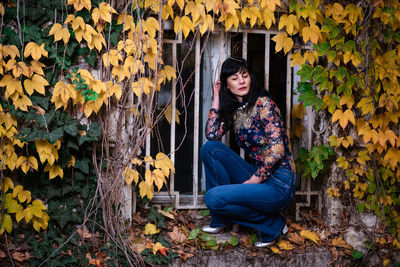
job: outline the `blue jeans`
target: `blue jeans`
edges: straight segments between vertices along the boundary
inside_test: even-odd
[[[205,202],[210,211],[211,219],[210,227],[219,227],[235,223],[258,230],[262,242],[269,242],[278,238],[285,224],[286,219],[279,213],[288,207],[294,198],[296,181],[296,177],[294,173],[284,168],[280,167],[272,173],[269,179],[259,184],[244,184],[242,183],[250,178],[257,168],[243,160],[240,156],[220,141],[209,141],[202,146],[200,153],[205,169],[207,191],[205,197]]]

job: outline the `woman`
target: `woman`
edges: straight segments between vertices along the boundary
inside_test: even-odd
[[[201,156],[205,169],[207,191],[205,197],[205,202],[210,211],[211,219],[210,225],[204,226],[202,230],[209,233],[218,233],[226,226],[233,223],[256,229],[259,233],[260,240],[254,245],[258,247],[265,247],[271,245],[278,238],[280,234],[288,231],[284,217],[279,213],[289,206],[294,197],[296,178],[283,122],[278,107],[266,94],[266,90],[258,86],[254,76],[250,71],[245,60],[237,57],[230,57],[223,63],[219,80],[213,85],[213,100],[206,126],[206,136],[209,141],[201,147]],[[244,149],[247,155],[255,161],[255,165],[250,164],[245,161],[236,153],[219,141],[228,129],[233,129],[239,146]]]

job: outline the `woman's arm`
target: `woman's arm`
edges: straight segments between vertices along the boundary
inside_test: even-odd
[[[219,112],[220,106],[219,96],[220,86],[220,82],[218,79],[213,85],[213,99],[212,104],[206,125],[205,130],[206,138],[209,140],[219,140],[223,135],[225,131],[225,125],[224,123],[220,121],[220,116]]]
[[[250,179],[244,183],[259,183],[269,178],[273,171],[276,164],[279,164],[279,161],[285,156],[284,137],[285,131],[283,121],[279,110],[275,103],[271,101],[267,100],[260,108],[260,117],[261,121],[264,126],[264,138],[262,139],[265,143],[261,152],[261,156],[263,160],[262,164],[260,166]]]

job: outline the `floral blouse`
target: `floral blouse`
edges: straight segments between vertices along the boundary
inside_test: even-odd
[[[248,111],[237,109],[234,115],[234,130],[237,143],[256,163],[257,171],[253,174],[263,180],[268,179],[273,172],[280,166],[294,172],[294,166],[289,148],[289,142],[285,130],[283,121],[279,110],[276,104],[268,97],[259,97],[253,108]],[[226,130],[225,124],[219,120],[219,110],[211,108],[206,125],[206,138],[209,140],[220,140]]]

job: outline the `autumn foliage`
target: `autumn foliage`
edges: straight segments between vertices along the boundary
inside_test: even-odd
[[[67,0],[64,6],[53,7],[61,14],[38,25],[31,31],[22,28],[19,14],[20,1],[9,1],[8,5],[0,4],[2,42],[0,46],[0,132],[2,211],[0,233],[9,232],[23,220],[37,231],[46,230],[51,219],[46,212],[46,199],[34,199],[21,182],[26,177],[45,174],[48,180],[62,179],[76,170],[89,175],[89,160],[97,178],[96,194],[107,201],[102,202],[106,229],[115,236],[124,225],[115,206],[120,208],[123,185],[133,186],[142,198],[152,199],[155,190],[164,187],[174,168],[168,156],[161,152],[153,157],[142,152],[146,137],[163,116],[170,122],[173,115],[179,123],[179,112],[170,105],[156,115],[155,100],[162,86],[169,82],[177,83],[177,70],[163,62],[163,29],[165,21],[172,21],[175,34],[183,34],[184,38],[194,34],[206,35],[218,28],[233,32],[242,26],[266,29],[276,28],[281,31],[272,38],[276,44],[275,51],[290,55],[292,67],[299,65],[301,82],[297,91],[304,106],[313,106],[315,112],[328,118],[330,136],[327,142],[337,154],[336,165],[342,169],[343,181],[328,189],[328,196],[340,197],[341,192],[351,193],[361,211],[374,211],[398,237],[392,241],[394,246],[400,247],[399,187],[400,179],[399,121],[400,5],[398,1],[338,1],[220,0],[208,0],[128,1],[111,6],[110,2],[83,0]],[[312,174],[315,179],[328,157],[321,159],[317,152],[311,160],[316,164]],[[94,153],[91,160],[80,158],[79,148],[90,143]],[[163,252],[162,244],[154,243],[153,252]],[[331,151],[321,147],[313,149],[331,155]],[[296,133],[299,138],[305,126],[299,125]],[[306,233],[305,237],[315,242],[319,241]],[[305,110],[299,104],[295,110]],[[35,33],[44,32],[45,37]]]

